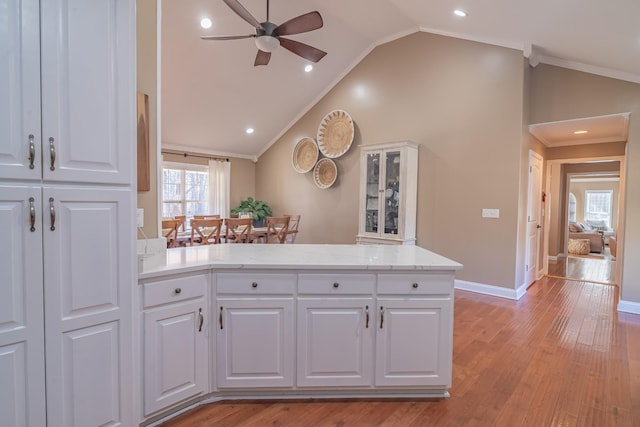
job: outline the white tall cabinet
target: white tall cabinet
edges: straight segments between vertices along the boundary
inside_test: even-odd
[[[135,2],[131,0],[0,0],[0,182],[0,293],[0,420],[12,426],[45,426],[130,425],[134,424],[132,302],[135,278],[135,237],[134,214],[135,194]]]
[[[410,141],[402,141],[367,145],[361,146],[359,222],[359,231],[356,239],[358,243],[367,244],[392,244],[411,245],[415,244],[416,226],[418,157],[418,145]]]

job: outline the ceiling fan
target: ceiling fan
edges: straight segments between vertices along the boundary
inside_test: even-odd
[[[300,42],[283,37],[307,32],[321,28],[324,24],[321,15],[316,11],[310,12],[291,19],[279,25],[269,22],[269,0],[267,0],[266,21],[261,23],[255,18],[236,0],[223,0],[238,16],[253,26],[256,30],[256,34],[231,36],[200,36],[204,40],[229,40],[249,38],[254,38],[258,51],[253,66],[267,65],[271,57],[271,53],[281,46],[295,54],[315,63],[325,56],[326,52]]]

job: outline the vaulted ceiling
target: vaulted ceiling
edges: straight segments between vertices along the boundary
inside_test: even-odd
[[[257,50],[253,39],[221,41],[202,41],[200,35],[247,35],[256,33],[253,27],[239,17],[222,0],[162,0],[162,95],[162,147],[240,157],[255,158],[263,152],[352,68],[377,45],[416,31],[425,31],[523,50],[532,65],[547,63],[640,83],[640,2],[636,0],[536,0],[487,0],[480,2],[469,0],[426,1],[422,0],[274,0],[270,2],[270,21],[278,24],[316,9],[323,16],[324,26],[318,30],[288,37],[329,52],[309,73],[303,70],[309,62],[281,47],[273,53],[268,66],[253,67]],[[266,20],[266,0],[240,0],[241,4],[260,22]],[[206,31],[199,24],[202,17],[209,17],[214,24]],[[464,18],[453,14],[456,8],[468,13]],[[249,126],[255,130],[252,135],[245,132]]]

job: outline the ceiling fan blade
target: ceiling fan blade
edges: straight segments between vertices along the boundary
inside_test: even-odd
[[[264,29],[258,20],[255,18],[236,0],[224,0],[228,7],[229,7],[239,16],[254,27],[260,30],[264,30]]]
[[[322,59],[327,53],[314,47],[305,44],[294,40],[284,38],[280,37],[280,45],[293,53],[298,55],[306,59],[315,63]]]
[[[254,63],[254,66],[265,65],[269,63],[271,57],[271,53],[260,50],[258,50]]]
[[[319,12],[313,11],[291,19],[278,26],[274,31],[276,34],[281,36],[286,35],[290,35],[303,33],[315,30],[321,28],[323,25],[323,21]]]
[[[201,39],[206,40],[232,40],[239,39],[254,38],[257,36],[254,34],[252,35],[247,35],[227,36],[200,36]]]

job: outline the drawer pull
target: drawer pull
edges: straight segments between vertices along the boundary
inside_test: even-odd
[[[176,295],[180,294],[182,292],[181,288],[176,288],[174,291]]]
[[[256,288],[258,287],[258,283],[256,282],[252,282],[252,288]]]
[[[333,288],[337,288],[339,287],[339,283],[338,282],[334,282],[333,284]]]
[[[418,283],[413,283],[412,286],[415,290],[416,289],[418,288]]]

